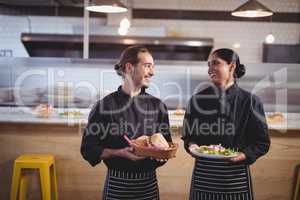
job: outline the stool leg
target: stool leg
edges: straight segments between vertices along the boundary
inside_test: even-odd
[[[13,174],[11,188],[10,200],[17,200],[18,191],[19,187],[20,180],[21,168],[15,163],[14,165]]]
[[[53,163],[53,165],[51,167],[51,178],[52,186],[54,194],[54,199],[57,200],[58,200],[58,196],[57,181],[56,170],[55,163]]]
[[[40,177],[42,193],[43,200],[51,200],[51,189],[50,174],[50,170],[48,166],[44,166],[46,167],[41,167],[40,170]]]
[[[21,177],[20,186],[19,196],[19,200],[26,200],[26,196],[28,184],[28,177],[26,175],[22,175]]]
[[[299,171],[296,178],[297,178],[296,181],[296,185],[294,195],[294,199],[292,200],[297,200],[299,195],[300,189],[300,169],[299,167]]]

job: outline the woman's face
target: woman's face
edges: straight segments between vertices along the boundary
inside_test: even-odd
[[[231,64],[226,64],[228,63],[224,60],[223,60],[215,55],[211,55],[208,62],[208,73],[210,81],[211,81],[216,85],[220,86],[224,86],[232,80],[233,80],[233,74],[232,70],[234,70],[234,66]]]

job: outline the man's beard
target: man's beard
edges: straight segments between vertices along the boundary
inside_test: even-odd
[[[144,89],[144,91],[148,88],[150,87],[148,85],[144,85],[141,87],[141,91],[143,91]]]
[[[141,88],[144,89],[150,88],[149,87],[149,85],[143,84]]]

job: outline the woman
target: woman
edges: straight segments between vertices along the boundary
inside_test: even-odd
[[[245,74],[245,66],[240,63],[239,56],[232,49],[218,49],[213,52],[209,59],[208,66],[208,73],[210,81],[209,86],[192,96],[187,108],[185,116],[183,134],[184,145],[187,152],[191,154],[191,149],[199,147],[201,145],[220,144],[227,148],[233,148],[239,151],[238,155],[234,158],[222,160],[196,157],[191,185],[190,196],[190,200],[207,199],[237,199],[250,200],[254,199],[252,191],[251,178],[249,169],[249,165],[254,163],[256,159],[268,152],[270,144],[264,112],[263,105],[258,97],[240,88],[236,81]]]

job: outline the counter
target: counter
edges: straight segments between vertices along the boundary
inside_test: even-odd
[[[19,123],[42,124],[57,124],[73,126],[74,125],[84,125],[87,123],[88,115],[91,109],[85,109],[81,108],[71,109],[63,108],[65,109],[55,109],[51,117],[47,118],[38,117],[32,110],[30,107],[0,107],[0,123]],[[281,132],[283,133],[289,131],[295,131],[300,130],[300,113],[285,113],[284,115],[287,120],[283,123],[275,124],[268,124],[269,130]],[[173,110],[169,111],[169,116],[170,126],[173,128],[178,128],[182,127],[184,115],[175,115]],[[70,110],[74,111],[78,111],[82,113],[82,116],[78,117],[62,117],[58,114],[65,111],[70,111]]]
[[[9,199],[9,195],[12,173],[14,159],[19,155],[25,153],[50,153],[55,155],[57,168],[59,195],[59,199],[100,199],[105,177],[106,168],[102,163],[93,168],[86,162],[82,158],[80,154],[81,133],[87,121],[89,109],[75,109],[83,113],[82,118],[61,118],[58,113],[65,110],[56,109],[52,118],[40,118],[21,107],[0,107],[0,173],[1,177],[0,182],[0,199]],[[255,196],[259,200],[277,200],[290,199],[292,194],[294,169],[300,162],[300,114],[294,113],[287,113],[287,126],[282,125],[270,125],[269,128],[272,144],[269,153],[251,166]],[[181,127],[183,116],[176,116],[170,110],[170,122],[172,129],[173,140],[179,143],[180,147],[178,152],[176,158],[169,160],[166,165],[158,169],[158,178],[162,200],[179,200],[188,199],[189,190],[193,164],[194,160],[184,151],[182,142],[179,134]],[[34,171],[31,177],[28,200],[40,199],[40,193],[38,174]]]

